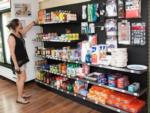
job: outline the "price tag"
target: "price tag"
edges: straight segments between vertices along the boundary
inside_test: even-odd
[[[90,63],[88,63],[86,64],[90,66]]]
[[[101,86],[101,84],[97,84],[100,86]]]
[[[102,65],[99,65],[99,67],[102,67]]]
[[[125,90],[121,90],[121,92],[125,93]]]
[[[121,110],[119,109],[117,109],[117,112],[121,112]]]
[[[83,100],[85,100],[85,97],[83,97]]]
[[[140,96],[136,93],[134,93],[134,96]]]
[[[95,104],[98,104],[97,100],[96,102],[95,100]]]
[[[135,71],[133,70],[129,71],[132,73],[135,73]]]
[[[76,63],[79,63],[77,60]]]

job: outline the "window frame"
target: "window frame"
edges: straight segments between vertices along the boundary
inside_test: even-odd
[[[2,14],[4,13],[11,12],[11,8],[10,8],[8,9],[7,9],[0,11],[0,27],[2,40],[2,48],[3,52],[4,62],[0,62],[0,66],[3,66],[7,68],[11,68],[11,65],[7,63],[6,58],[5,49],[4,38],[3,27]]]

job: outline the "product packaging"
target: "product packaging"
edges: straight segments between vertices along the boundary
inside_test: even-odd
[[[90,35],[88,36],[88,40],[90,44],[90,46],[98,45],[97,44],[97,35],[96,34],[94,35]]]
[[[124,4],[124,0],[118,0],[118,18],[125,18],[125,13]]]
[[[144,22],[140,22],[136,23],[132,23],[131,29],[132,31],[132,36],[131,41],[132,45],[137,45],[144,46],[146,43],[146,23]]]
[[[43,8],[43,10],[40,10],[38,13],[38,23],[41,24],[45,23],[45,20],[46,16],[45,18],[46,12]]]
[[[129,22],[125,20],[121,22],[118,22],[118,43],[120,44],[129,45],[130,43],[130,34],[131,36],[130,31],[130,22]]]
[[[99,4],[88,4],[87,13],[88,11],[88,22],[96,22],[99,16],[100,15],[96,12],[98,12]]]
[[[117,7],[116,0],[107,0],[106,3],[106,16],[109,17],[116,17],[117,15]]]
[[[82,7],[82,19],[85,20],[87,19],[87,7],[88,6],[84,5]]]
[[[95,33],[95,24],[94,23],[90,23],[88,29],[88,33],[93,34]]]
[[[140,88],[140,83],[136,83],[136,82],[128,86],[128,91],[131,92],[135,92],[139,90]]]
[[[99,64],[99,60],[100,56],[99,57],[100,53],[99,55],[100,48],[99,45],[94,46],[92,47],[92,51],[91,56],[92,64]]]
[[[90,43],[88,41],[84,41],[82,42],[81,53],[81,60],[82,62],[86,62],[86,56],[88,51],[90,47]]]
[[[105,16],[106,10],[105,12],[106,3],[105,2],[101,2],[99,5],[99,12],[100,18],[100,22],[104,22],[105,20]]]
[[[140,18],[141,16],[141,0],[126,0],[125,4],[126,12],[126,18]]]
[[[83,34],[87,34],[89,31],[89,27],[87,22],[82,22],[81,25],[81,33]]]
[[[109,52],[111,52],[112,49],[117,48],[117,37],[116,39],[117,33],[117,21],[114,19],[107,19],[105,23],[105,27],[107,39],[106,40],[107,47]]]

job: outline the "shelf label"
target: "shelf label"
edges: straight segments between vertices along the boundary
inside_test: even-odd
[[[95,104],[98,104],[97,100],[96,102],[95,100]]]
[[[129,71],[132,73],[135,73],[135,71],[133,70]]]
[[[117,109],[117,112],[121,112],[121,110],[119,109]]]
[[[134,96],[139,96],[138,93],[134,93]]]
[[[125,93],[125,90],[121,90],[121,92]]]
[[[101,86],[103,85],[99,84],[97,85]]]

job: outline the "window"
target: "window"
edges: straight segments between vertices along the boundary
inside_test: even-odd
[[[10,6],[10,0],[0,0],[0,65],[7,66],[5,67],[10,67],[10,56],[9,49],[7,41],[8,39],[9,31],[7,27],[6,26],[10,20],[11,19]]]
[[[2,16],[2,24],[3,22],[2,26],[3,32],[4,46],[4,50],[5,54],[4,52],[6,59],[5,57],[6,61],[4,61],[8,64],[10,64],[10,56],[9,49],[7,41],[8,40],[9,32],[8,28],[6,26],[10,20],[11,16],[11,13],[9,12],[5,12],[7,13],[3,13]]]
[[[6,10],[8,11],[0,12],[0,65],[7,66],[7,68],[10,64],[10,58],[9,47],[7,41],[8,43],[7,39],[8,41],[9,32],[8,28],[6,26],[10,20],[11,19],[11,15],[10,10]]]
[[[3,50],[2,39],[1,31],[0,34],[0,62],[4,63],[4,55],[3,52],[4,54]]]

